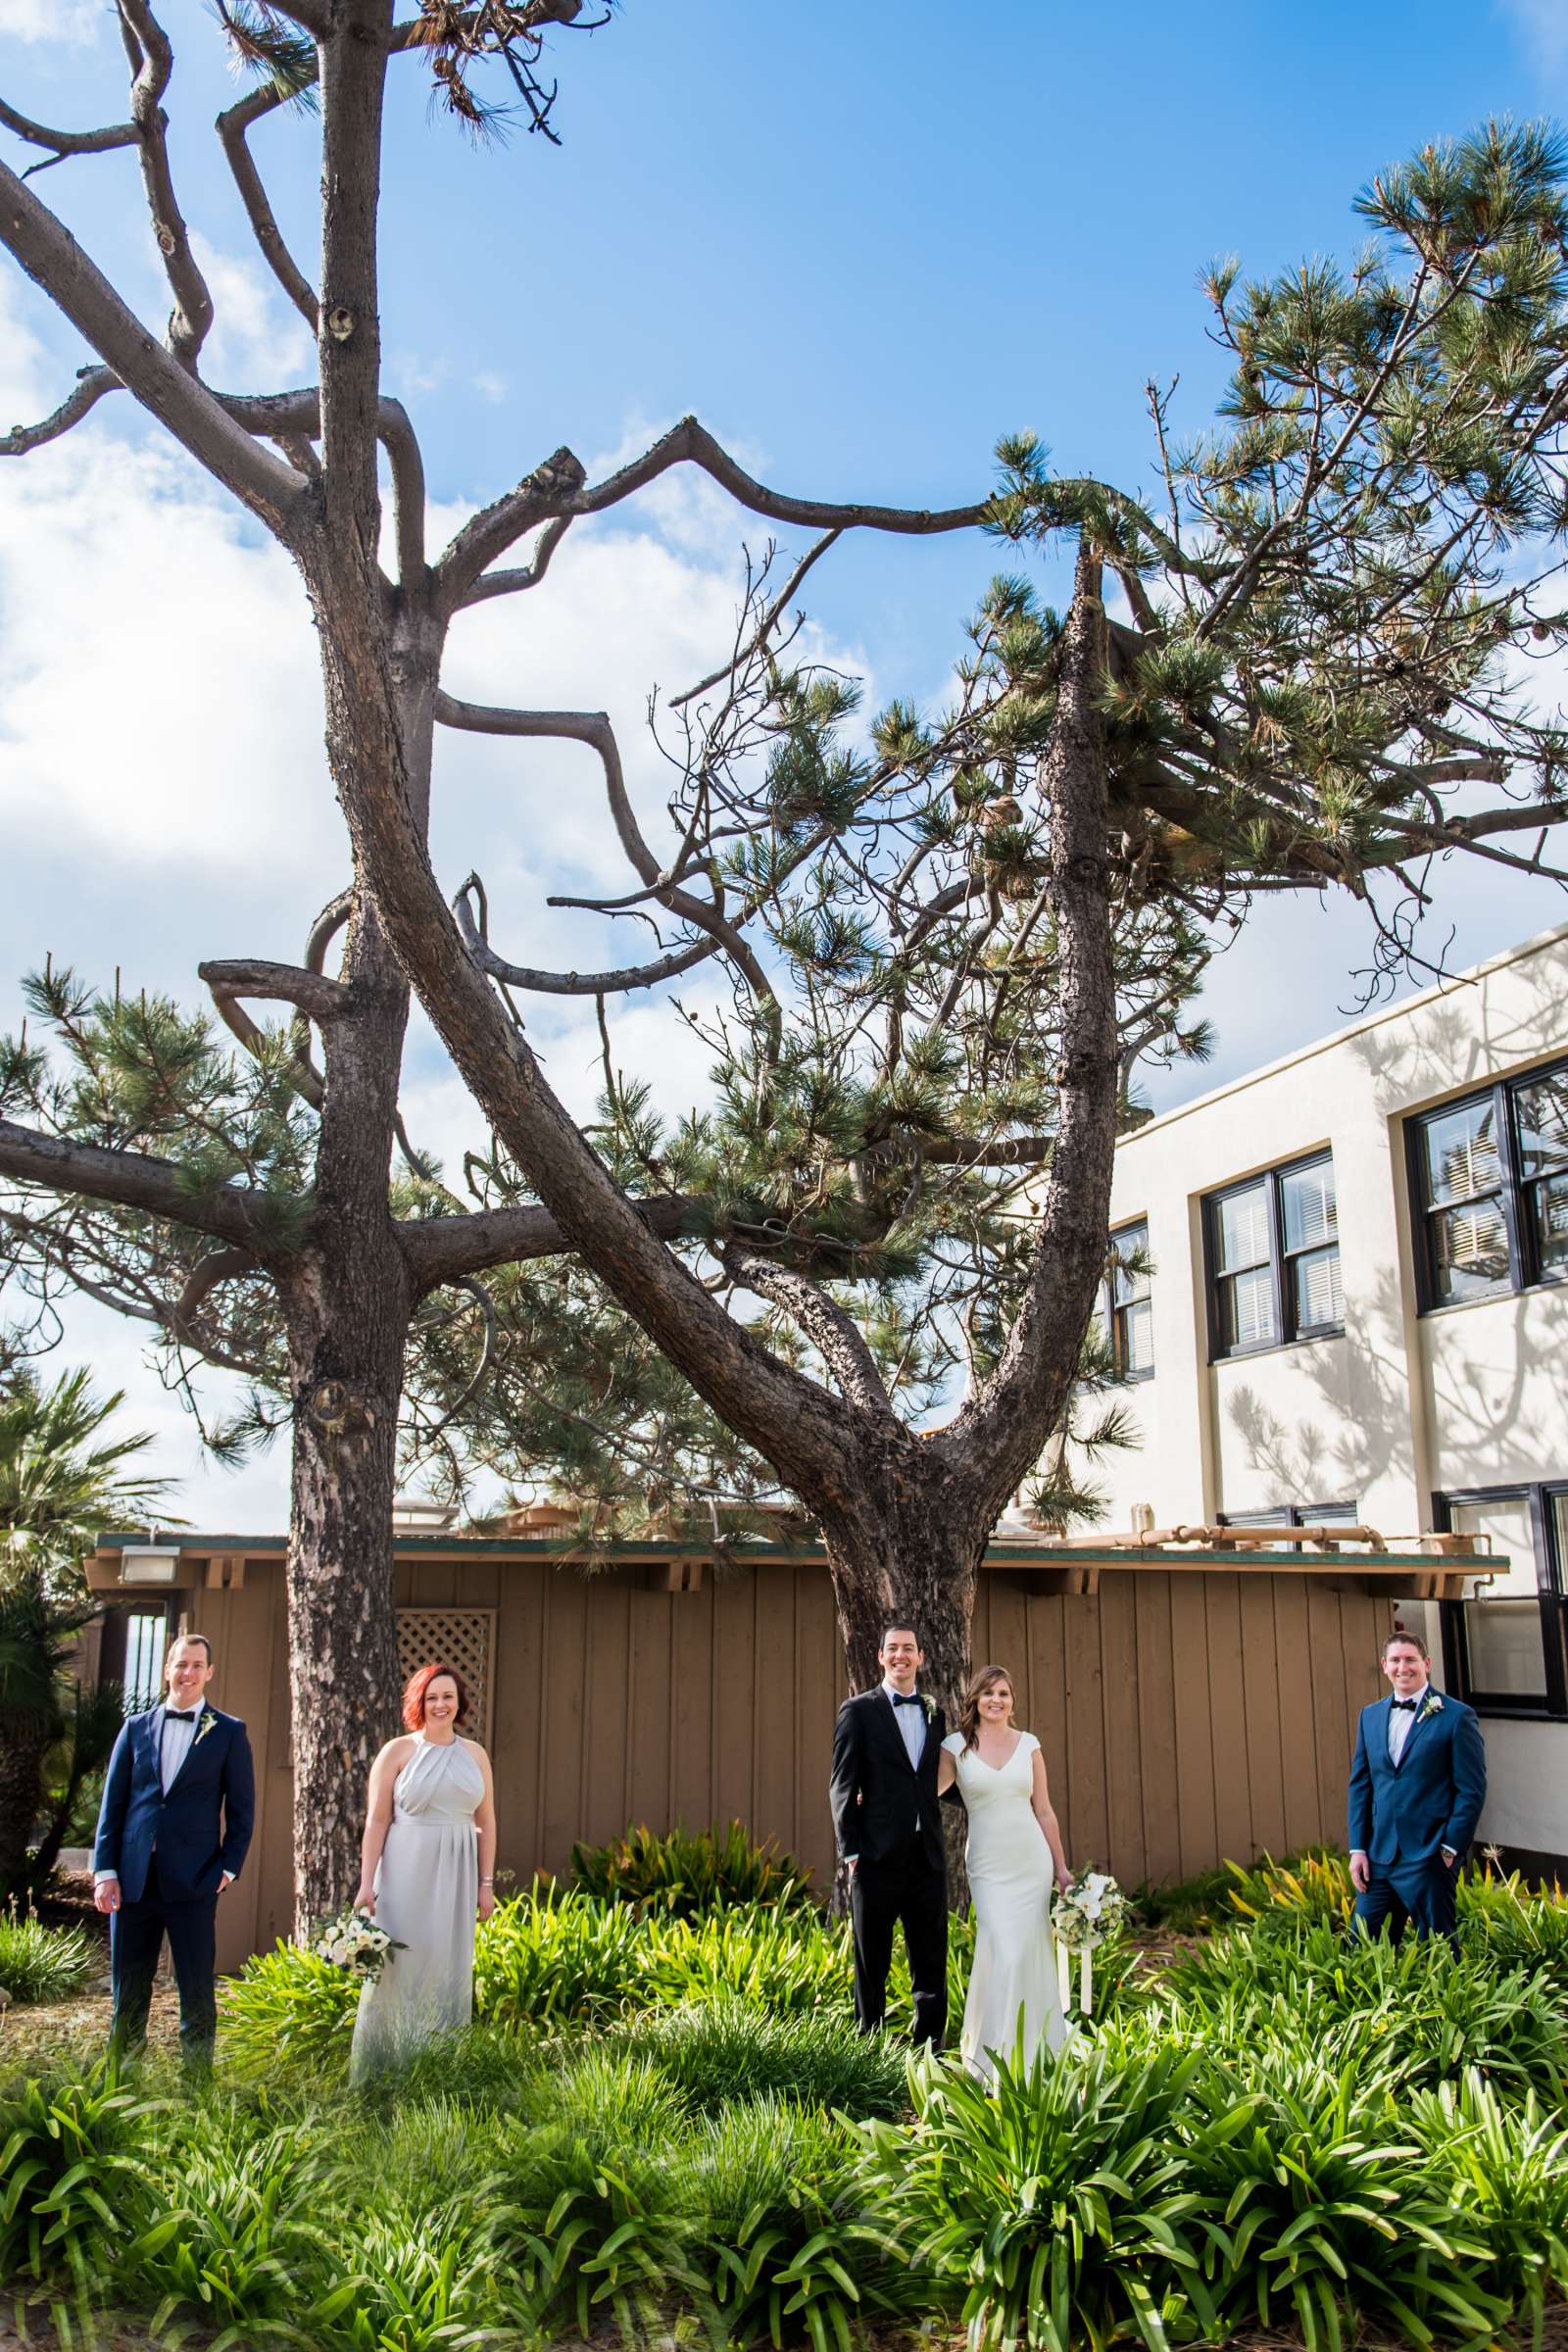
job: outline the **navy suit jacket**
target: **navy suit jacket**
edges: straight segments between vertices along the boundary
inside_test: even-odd
[[[237,1879],[252,1837],[255,1808],[253,1761],[245,1726],[240,1720],[208,1706],[190,1746],[166,1797],[163,1789],[159,1749],[163,1705],[128,1719],[118,1737],[108,1768],[93,1856],[95,1872],[117,1874],[124,1901],[138,1901],[145,1891],[149,1863],[156,1847],[160,1892],[166,1900],[178,1902],[215,1895],[225,1871]]]
[[[1397,1768],[1388,1758],[1392,1695],[1362,1708],[1349,1785],[1348,1840],[1351,1849],[1365,1851],[1375,1868],[1433,1859],[1445,1844],[1462,1857],[1473,1838],[1486,1793],[1485,1750],[1477,1717],[1471,1708],[1446,1693],[1435,1693],[1443,1701],[1437,1710],[1415,1720],[1407,1734]]]

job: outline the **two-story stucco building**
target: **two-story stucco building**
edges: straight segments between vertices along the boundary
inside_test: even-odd
[[[1394,1538],[1446,1530],[1491,1531],[1509,1567],[1463,1600],[1408,1603],[1401,1619],[1427,1632],[1438,1677],[1483,1714],[1492,1777],[1482,1836],[1539,1863],[1568,1856],[1568,928],[1550,933],[1148,1122],[1119,1145],[1113,1196],[1113,1244],[1122,1260],[1104,1303],[1141,1445],[1093,1466],[1111,1529],[1131,1527],[1147,1504],[1156,1523],[1362,1523]]]

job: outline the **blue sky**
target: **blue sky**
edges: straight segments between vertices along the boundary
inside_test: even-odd
[[[389,374],[422,431],[432,499],[452,514],[493,495],[562,442],[604,464],[693,409],[772,483],[808,493],[927,505],[978,496],[1000,432],[1033,426],[1063,467],[1138,482],[1151,460],[1144,382],[1179,374],[1178,416],[1200,424],[1219,382],[1197,274],[1224,250],[1262,274],[1306,252],[1355,248],[1354,192],[1383,165],[1494,113],[1568,113],[1568,51],[1553,1],[1069,10],[1046,0],[994,0],[989,8],[627,0],[606,31],[558,39],[560,151],[526,135],[480,154],[429,114],[417,66],[396,82],[384,230],[383,333]],[[310,632],[293,575],[121,404],[66,449],[0,470],[0,822],[10,849],[0,1015],[11,1017],[16,974],[46,953],[194,998],[201,956],[296,953],[311,915],[341,878],[342,841],[322,771]],[[764,532],[685,492],[600,528],[540,594],[462,624],[452,681],[486,698],[607,705],[634,732],[649,686],[689,684],[723,644],[741,541]],[[310,378],[310,348],[258,265],[209,125],[233,89],[209,14],[194,0],[165,6],[180,60],[170,99],[181,197],[220,295],[212,379],[253,391]],[[845,543],[817,575],[820,648],[867,671],[874,696],[936,697],[998,550],[974,534],[949,542]],[[436,818],[437,860],[461,873],[479,854],[534,941],[581,937],[536,914],[541,895],[600,873],[599,827],[582,766],[465,743],[445,763]],[[1339,1021],[1362,939],[1354,910],[1274,906],[1217,969],[1208,1000],[1221,1050],[1203,1084],[1304,1043]],[[122,65],[107,12],[93,0],[0,0],[0,90],[37,117],[78,123],[122,112]],[[67,164],[35,183],[152,320],[163,314],[132,161],[122,155]],[[78,1344],[130,1388],[206,1518],[276,1518],[280,1461],[215,1489],[139,1361],[134,1333],[88,1319]],[[32,291],[0,268],[0,423],[53,407],[82,356]],[[1454,877],[1444,899],[1461,965],[1563,917],[1558,896],[1484,877]],[[312,123],[270,122],[255,148],[296,252],[313,256],[317,171]],[[466,1114],[428,1038],[415,1032],[410,1083],[426,1134],[458,1135]],[[686,1049],[654,1026],[627,1042],[679,1088],[701,1082]],[[557,1083],[586,1088],[592,1048],[564,1017],[551,1031]]]

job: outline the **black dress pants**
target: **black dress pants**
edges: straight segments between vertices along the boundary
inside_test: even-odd
[[[211,2065],[216,2032],[216,1927],[217,1893],[185,1901],[166,1901],[162,1895],[154,1854],[142,1895],[136,1901],[122,1901],[110,1920],[113,2004],[111,2047],[121,2054],[135,2055],[145,2044],[152,1989],[163,1940],[167,1933],[179,1994],[179,2034],[181,2058],[187,2066],[203,2071]]]
[[[876,1863],[861,1858],[854,1874],[851,1900],[854,1944],[856,2016],[862,2033],[876,2032],[883,2024],[895,1927],[903,1926],[913,1993],[912,2043],[941,2046],[947,2019],[947,1885],[945,1865],[933,1865],[920,1847],[912,1847],[903,1855]]]

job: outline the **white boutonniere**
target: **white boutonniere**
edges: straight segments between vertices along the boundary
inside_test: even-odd
[[[216,1729],[218,1718],[215,1712],[210,1708],[204,1708],[200,1722],[197,1727],[193,1745],[199,1745],[209,1733]]]
[[[1430,1689],[1415,1721],[1424,1721],[1442,1710],[1443,1702],[1442,1697],[1435,1691]]]
[[[937,1711],[935,1701],[928,1695],[922,1694],[921,1701],[925,1721],[929,1725],[933,1722]]]

